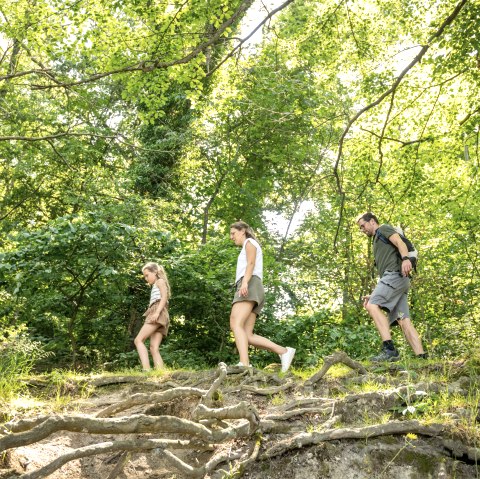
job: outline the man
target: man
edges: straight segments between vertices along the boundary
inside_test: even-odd
[[[395,361],[399,359],[399,353],[396,349],[391,338],[390,326],[397,322],[401,327],[406,338],[418,358],[426,358],[420,338],[410,319],[407,296],[410,286],[409,274],[412,269],[412,264],[408,256],[408,249],[400,236],[391,225],[385,224],[380,226],[377,217],[369,212],[360,216],[357,220],[360,231],[373,239],[373,252],[376,266],[378,270],[380,279],[371,295],[363,297],[364,301],[364,306],[373,320],[383,342],[382,352],[371,360],[376,361]],[[385,242],[380,239],[377,232],[387,238],[393,245]],[[388,313],[388,318],[383,314],[382,309]]]

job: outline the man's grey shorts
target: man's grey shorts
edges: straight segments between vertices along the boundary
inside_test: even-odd
[[[397,272],[392,272],[386,271],[377,284],[369,299],[369,303],[377,305],[388,312],[389,319],[391,326],[398,319],[410,318],[407,295],[410,287],[410,279]]]
[[[248,283],[248,296],[240,296],[239,291],[243,278],[243,276],[235,285],[235,294],[233,299],[232,304],[239,302],[250,301],[256,303],[253,308],[252,312],[259,315],[264,306],[265,299],[265,295],[263,286],[262,282],[260,278],[254,275],[251,278]]]

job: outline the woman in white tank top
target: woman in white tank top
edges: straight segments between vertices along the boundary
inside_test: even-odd
[[[230,226],[230,239],[238,246],[242,247],[237,261],[236,278],[236,290],[232,305],[232,309],[230,317],[230,327],[234,335],[237,348],[240,358],[239,366],[249,366],[248,347],[250,345],[277,353],[280,357],[282,366],[282,372],[286,372],[289,368],[295,354],[295,349],[281,346],[263,337],[253,333],[255,322],[257,317],[264,305],[264,291],[262,282],[263,276],[263,254],[261,248],[248,224],[238,221]]]

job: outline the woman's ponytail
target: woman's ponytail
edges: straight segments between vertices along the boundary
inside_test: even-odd
[[[246,223],[242,221],[237,221],[230,226],[230,228],[234,228],[240,231],[244,230],[245,232],[246,237],[249,238],[254,239],[256,242],[256,237],[254,233],[252,228]]]

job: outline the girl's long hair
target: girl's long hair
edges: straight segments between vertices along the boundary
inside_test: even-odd
[[[171,298],[171,291],[169,282],[165,271],[163,267],[160,265],[154,262],[150,262],[145,264],[142,268],[142,273],[146,270],[155,274],[158,279],[161,279],[165,281],[167,290],[167,298]]]
[[[251,227],[246,223],[242,221],[238,221],[232,224],[231,224],[230,228],[234,228],[240,231],[244,229],[247,238],[251,238],[257,241],[257,239]]]

